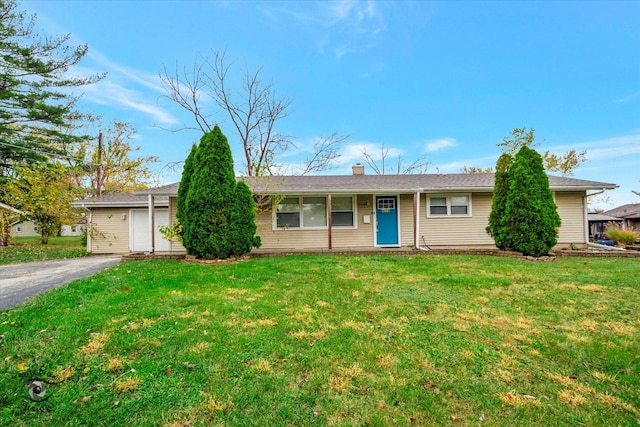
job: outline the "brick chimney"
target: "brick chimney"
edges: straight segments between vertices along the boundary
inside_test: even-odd
[[[361,163],[356,163],[356,164],[352,166],[352,169],[353,175],[364,175],[365,173],[365,169],[364,165],[360,164]]]

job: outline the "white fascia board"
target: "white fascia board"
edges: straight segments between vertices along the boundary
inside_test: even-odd
[[[140,202],[83,202],[75,201],[71,202],[71,206],[85,208],[89,209],[97,207],[106,207],[117,208],[121,207],[128,208],[148,208],[148,201]],[[162,201],[160,202],[156,201],[154,205],[156,207],[168,207],[168,201]]]

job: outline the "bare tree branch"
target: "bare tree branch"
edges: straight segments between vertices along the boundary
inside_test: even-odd
[[[334,131],[333,133],[314,142],[314,151],[313,155],[307,158],[305,162],[304,167],[300,175],[306,175],[326,170],[332,167],[332,163],[340,156],[340,144],[350,138],[350,135],[341,135]]]
[[[389,166],[389,161],[394,158],[391,154],[391,148],[383,144],[380,149],[379,156],[375,156],[367,151],[366,147],[361,149],[362,159],[373,171],[376,175],[383,175],[393,173],[400,175],[413,174],[425,174],[430,163],[423,154],[408,165],[400,153],[395,158],[395,163]]]
[[[209,98],[230,120],[237,135],[243,151],[243,160],[246,176],[259,176],[272,175],[278,169],[277,158],[295,146],[290,137],[276,130],[278,122],[289,115],[292,98],[276,96],[273,81],[265,82],[262,78],[262,66],[253,71],[245,68],[241,81],[234,89],[233,72],[235,61],[227,61],[225,52],[212,49],[209,57],[202,54],[197,55],[192,69],[180,68],[177,63],[174,72],[169,72],[166,67],[160,78],[166,90],[166,97],[180,106],[192,115],[196,126],[185,126],[178,130],[197,129],[206,132],[212,129],[214,113],[207,113],[209,106],[204,102],[203,97]],[[333,134],[314,146],[314,156],[307,160],[304,174],[320,171],[328,167],[338,154],[338,145],[348,138]]]

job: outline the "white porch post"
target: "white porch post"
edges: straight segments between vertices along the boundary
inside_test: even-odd
[[[587,198],[589,193],[585,191],[585,195],[583,198],[583,213],[584,219],[583,223],[584,231],[584,243],[587,244],[589,243],[589,235],[590,233],[588,219],[588,202]]]
[[[149,240],[150,244],[149,253],[153,254],[155,250],[155,243],[154,239],[155,235],[154,231],[155,227],[154,218],[155,217],[154,212],[154,196],[150,193],[148,197],[149,226]]]
[[[419,190],[415,195],[415,201],[414,206],[415,204],[414,216],[415,230],[414,241],[414,245],[416,249],[420,246],[419,238],[420,222],[420,196],[421,194]]]

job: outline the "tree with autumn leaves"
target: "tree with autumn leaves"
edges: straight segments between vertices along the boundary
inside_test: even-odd
[[[144,188],[154,180],[149,165],[158,159],[152,156],[132,156],[140,148],[130,145],[136,130],[130,125],[117,121],[106,127],[104,144],[98,144],[96,135],[88,135],[86,127],[100,118],[76,110],[78,98],[71,90],[100,81],[104,74],[82,76],[73,69],[89,51],[86,45],[70,46],[70,34],[54,37],[40,35],[34,31],[36,17],[20,10],[16,0],[0,1],[0,79],[3,83],[0,93],[0,201],[21,211],[20,220],[32,219],[42,231],[43,243],[48,242],[48,236],[56,233],[62,223],[73,224],[78,216],[68,205],[75,198],[107,192],[130,191]],[[0,245],[8,245],[10,223],[15,220],[15,213],[2,209],[0,213]]]

